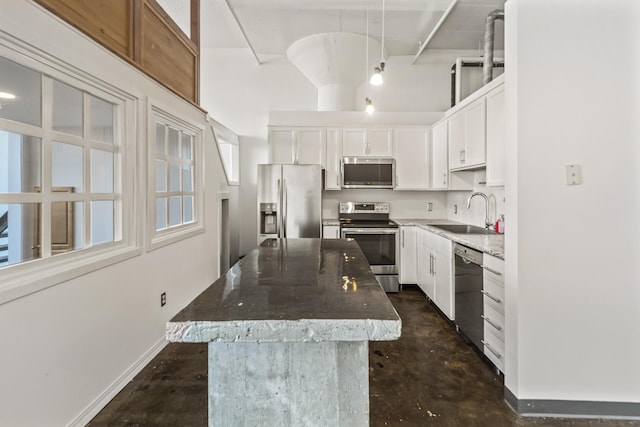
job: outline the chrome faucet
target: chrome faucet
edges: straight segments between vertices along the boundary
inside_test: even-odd
[[[493,224],[490,219],[489,214],[489,202],[488,198],[484,193],[480,192],[473,192],[469,197],[467,201],[467,210],[468,208],[469,210],[471,201],[474,196],[480,196],[484,198],[486,203],[485,225],[486,230],[487,229],[491,229],[493,225]]]

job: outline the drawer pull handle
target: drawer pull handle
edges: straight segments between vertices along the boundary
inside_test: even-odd
[[[486,342],[483,340],[482,339],[482,344],[492,353],[499,359],[503,358],[501,357],[503,356],[494,349]]]
[[[497,303],[501,303],[502,302],[501,299],[498,298],[492,295],[488,292],[484,290],[481,291],[481,292],[488,297],[493,300]]]
[[[496,330],[501,331],[502,329],[502,327],[493,322],[491,319],[484,315],[480,316],[489,324],[495,328]]]
[[[484,265],[482,265],[482,268],[490,272],[499,276],[503,275],[502,274],[501,272],[495,270],[488,267]]]

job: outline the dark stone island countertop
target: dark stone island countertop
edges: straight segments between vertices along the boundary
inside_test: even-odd
[[[337,239],[270,239],[244,257],[167,323],[167,340],[175,342],[288,342],[395,340],[400,336],[401,320],[370,269],[367,261],[356,242]]]

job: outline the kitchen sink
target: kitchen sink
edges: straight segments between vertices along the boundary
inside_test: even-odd
[[[495,231],[471,225],[461,224],[453,224],[433,225],[430,226],[454,233],[467,234],[497,234]]]

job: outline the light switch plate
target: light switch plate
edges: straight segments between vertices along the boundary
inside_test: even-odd
[[[579,164],[566,164],[566,185],[577,185],[582,184],[582,179],[581,168]]]

